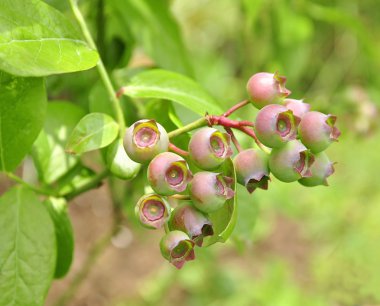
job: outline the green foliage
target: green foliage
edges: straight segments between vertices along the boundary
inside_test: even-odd
[[[38,306],[42,305],[48,290],[54,274],[56,259],[56,243],[54,231],[54,226],[46,209],[34,193],[23,187],[15,187],[10,190],[0,198],[0,225],[2,229],[2,233],[0,236],[0,265],[1,269],[0,288],[1,293],[0,298],[0,305],[25,305]]]
[[[69,152],[71,154],[79,154],[90,151],[102,148],[107,146],[114,141],[117,136],[119,128],[118,124],[108,115],[100,113],[91,113],[82,118],[76,126],[73,131],[68,140],[66,148],[66,152]]]
[[[41,129],[44,123],[46,111],[46,94],[43,79],[37,78],[21,78],[10,75],[0,71],[0,170],[5,171],[13,171],[19,164],[31,148]]]
[[[75,29],[67,19],[60,12],[39,0],[26,1],[22,0],[13,0],[11,1],[1,1],[0,6],[0,69],[12,74],[22,76],[44,76],[54,74],[85,70],[95,66],[98,60],[98,56],[97,52],[89,48],[85,42],[81,40],[79,35]]]

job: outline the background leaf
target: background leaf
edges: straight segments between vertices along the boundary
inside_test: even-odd
[[[119,128],[118,124],[113,120],[113,118],[105,114],[99,113],[91,113],[82,118],[73,131],[69,138],[67,146],[66,151],[70,153],[78,154],[98,149],[106,146],[113,142],[117,136]]]
[[[200,115],[205,115],[206,112],[213,114],[219,114],[223,112],[215,100],[197,83],[191,79],[182,75],[169,71],[158,69],[141,72],[132,78],[130,83],[125,88],[125,94],[133,98],[153,98],[170,100],[180,104],[185,107]]]
[[[229,157],[226,161],[222,167],[222,171],[225,175],[234,178],[233,189],[236,195],[227,201],[222,208],[210,214],[209,215],[211,222],[212,220],[214,231],[214,235],[210,237],[205,237],[203,245],[208,246],[213,244],[217,242],[225,242],[229,238],[233,231],[236,223],[237,217],[237,205],[236,182],[236,175],[233,163]]]
[[[60,177],[77,164],[78,160],[78,157],[67,154],[64,149],[69,136],[76,125],[85,114],[84,110],[72,103],[60,101],[62,102],[56,102],[48,103],[47,114],[44,127],[34,144],[32,152],[33,158],[41,179],[44,183],[48,184],[53,182]]]
[[[74,243],[73,230],[70,219],[68,215],[67,208],[67,203],[65,199],[61,198],[53,198],[51,197],[44,202],[49,212],[55,228],[56,241],[57,255],[55,271],[54,278],[61,278],[66,275],[70,268],[72,262],[74,249]]]
[[[32,0],[28,1],[20,0],[4,0],[0,2],[0,69],[15,75],[26,76],[46,76],[52,74],[71,72],[89,69],[97,64],[98,59],[98,55],[96,51],[89,48],[85,42],[81,40],[79,35],[75,29],[65,16],[52,7],[39,0]]]
[[[44,300],[51,282],[54,273],[56,258],[56,245],[54,227],[46,208],[39,201],[34,193],[23,187],[15,187],[3,195],[0,199],[0,227],[2,230],[0,237],[0,265],[1,269],[0,286],[0,305],[21,305],[40,306],[44,304]]]
[[[12,76],[0,71],[0,170],[5,171],[13,171],[19,164],[27,153],[29,152],[43,125],[46,112],[46,97],[43,79],[39,78],[21,78]]]

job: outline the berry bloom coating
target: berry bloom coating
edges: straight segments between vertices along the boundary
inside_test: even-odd
[[[285,88],[286,78],[280,75],[276,72],[275,74],[263,72],[261,72],[253,75],[249,80],[247,84],[247,91],[252,103],[256,108],[260,109],[265,106],[271,104],[280,102],[292,92]]]
[[[270,154],[269,161],[269,167],[274,176],[280,180],[284,182],[292,182],[298,180],[302,178],[311,176],[310,166],[314,163],[314,157],[307,149],[302,143],[297,140],[294,140],[289,142],[283,147],[273,149]]]
[[[305,114],[302,119],[299,125],[298,130],[300,138],[303,144],[307,147],[314,153],[318,153],[324,150],[333,142],[337,140],[341,133],[337,127],[335,127],[335,123],[337,118],[333,115],[327,115],[320,112],[313,111]]]
[[[136,162],[140,163],[144,163],[148,162],[152,159],[158,154],[162,152],[168,151],[169,139],[166,131],[160,124],[153,120],[148,120],[144,119],[136,122],[126,130],[126,133],[124,139],[124,147],[129,157]]]
[[[210,172],[199,172],[194,175],[193,179],[190,183],[190,188],[189,190],[191,198],[195,207],[201,211],[206,213],[210,213],[215,211],[222,207],[227,200],[233,198],[234,192],[231,187],[233,180],[232,178],[224,176],[221,174]]]
[[[315,160],[310,169],[312,174],[310,177],[300,179],[299,181],[302,185],[310,187],[319,185],[323,185],[328,186],[327,178],[334,173],[334,169],[333,164],[329,159],[326,153],[322,152],[321,153],[315,154]]]
[[[198,246],[202,245],[204,237],[213,235],[214,231],[213,230],[212,224],[205,214],[198,210],[188,203],[184,203],[175,208],[172,212],[170,218],[168,222],[169,231],[178,230],[185,232]]]
[[[232,150],[230,144],[230,137],[227,133],[223,133],[214,128],[206,127],[197,131],[191,138],[189,145],[189,151],[190,157],[196,166],[204,170],[213,170],[219,167],[226,159],[232,155]]]
[[[141,168],[141,164],[135,162],[129,158],[124,149],[122,139],[118,139],[107,148],[106,159],[106,163],[108,168],[112,173],[114,175],[122,179],[132,179],[137,175]]]
[[[302,118],[305,113],[309,112],[311,107],[310,104],[306,103],[303,102],[303,100],[289,99],[285,99],[283,102],[285,107],[293,112],[293,115],[298,117],[301,118]]]
[[[174,153],[168,152],[163,152],[156,156],[150,163],[148,169],[147,176],[151,186],[156,193],[163,195],[171,195],[182,192],[186,189],[188,182],[192,179],[192,175],[185,160],[180,156]]]
[[[233,161],[235,167],[237,178],[237,182],[246,187],[248,192],[252,193],[256,188],[268,189],[269,172],[268,163],[268,159],[267,154],[259,150],[255,149],[249,149],[241,152],[237,154]]]
[[[178,270],[182,268],[186,261],[190,261],[195,259],[194,248],[194,243],[187,234],[181,231],[176,230],[168,233],[161,239],[160,244],[160,248],[162,256],[175,266]]]
[[[162,227],[168,220],[170,216],[170,207],[166,200],[160,196],[155,194],[149,194],[141,197],[137,203],[135,207],[135,211],[136,217],[138,217],[142,225],[148,228],[153,229],[157,229]]]
[[[266,106],[259,111],[256,118],[255,123],[255,128],[256,134],[259,140],[265,145],[272,148],[282,147],[286,142],[296,139],[297,133],[297,127],[300,121],[298,117],[294,116],[291,110],[289,110],[284,106],[276,104],[272,104]]]

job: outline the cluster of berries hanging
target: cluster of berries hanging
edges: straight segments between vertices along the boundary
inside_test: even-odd
[[[203,239],[214,234],[213,225],[208,216],[223,207],[227,201],[235,196],[232,186],[234,178],[225,175],[221,169],[226,160],[232,156],[231,140],[239,152],[233,160],[237,182],[245,186],[249,192],[253,192],[256,188],[267,189],[270,172],[280,180],[286,182],[298,181],[305,186],[327,185],[327,177],[334,172],[333,165],[323,151],[338,138],[340,132],[335,126],[336,117],[310,110],[310,105],[301,100],[287,99],[290,91],[285,88],[285,78],[275,73],[257,73],[249,79],[247,89],[250,99],[237,104],[221,116],[207,115],[205,120],[210,127],[202,127],[193,134],[188,145],[188,151],[183,151],[170,143],[168,134],[160,124],[153,120],[140,120],[127,129],[124,140],[124,148],[129,157],[137,163],[148,164],[147,177],[154,193],[142,196],[136,205],[135,212],[142,225],[152,229],[165,228],[166,235],[161,240],[160,247],[162,255],[177,268],[181,268],[186,261],[193,260],[195,246],[202,246]],[[232,112],[250,103],[259,109],[255,122],[231,120],[227,118]],[[259,146],[242,151],[232,129],[238,129],[254,139]],[[211,126],[218,125],[225,127],[226,134]],[[172,203],[179,203],[174,209]]]

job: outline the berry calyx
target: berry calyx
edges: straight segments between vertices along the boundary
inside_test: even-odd
[[[174,153],[168,152],[164,152],[157,155],[150,163],[148,167],[147,177],[154,191],[159,194],[164,195],[171,195],[182,192],[186,189],[188,183],[192,178],[192,174],[187,165],[186,161],[180,156]]]
[[[261,72],[253,75],[249,80],[247,84],[247,91],[252,103],[256,108],[260,109],[265,106],[274,103],[279,103],[292,92],[285,88],[286,79],[284,76],[280,76],[277,72],[274,74],[265,72]]]
[[[328,186],[327,178],[334,173],[334,163],[330,161],[326,153],[322,152],[315,155],[315,160],[310,169],[311,171],[311,176],[309,177],[303,178],[298,181],[305,186],[311,187],[315,186],[322,185]]]
[[[170,216],[170,207],[166,200],[162,197],[158,195],[154,194],[148,194],[140,198],[135,207],[135,213],[137,218],[139,218],[140,223],[144,226],[151,229],[158,229],[162,227],[168,220]]]
[[[166,131],[160,124],[153,120],[140,120],[135,123],[127,129],[124,139],[124,147],[129,157],[136,162],[140,163],[144,163],[148,162],[152,159],[158,154],[162,152],[168,151],[169,139]]]
[[[284,145],[288,141],[296,139],[297,133],[297,129],[300,119],[293,115],[292,111],[288,109],[284,106],[276,104],[271,104],[262,108],[258,113],[255,122],[255,129],[257,138],[265,145],[272,148],[280,147]]]

